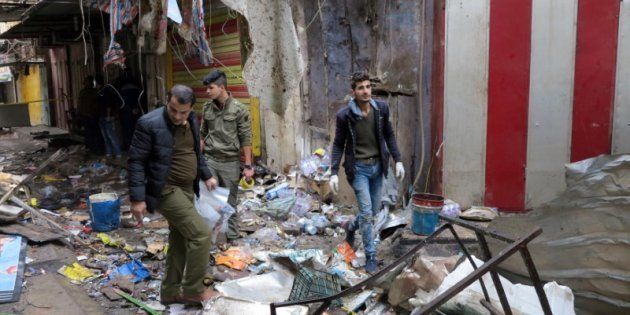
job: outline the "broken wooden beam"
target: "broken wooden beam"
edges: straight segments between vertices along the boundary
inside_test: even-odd
[[[19,183],[15,186],[8,190],[0,199],[0,205],[7,201],[10,197],[11,198],[15,191],[17,191],[21,186],[30,181],[36,176],[40,173],[51,163],[59,158],[65,154],[67,150],[62,148],[57,151],[41,164],[40,164],[36,170],[25,178]]]

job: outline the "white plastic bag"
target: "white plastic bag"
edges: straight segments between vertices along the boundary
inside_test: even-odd
[[[235,209],[230,205],[227,202],[229,195],[229,191],[227,188],[219,187],[211,191],[208,190],[203,182],[200,182],[200,196],[195,198],[194,205],[198,212],[204,219],[212,231],[211,236],[212,241],[214,242],[220,232],[226,232],[228,228],[228,219],[235,213]]]

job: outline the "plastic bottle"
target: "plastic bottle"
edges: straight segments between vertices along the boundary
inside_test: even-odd
[[[305,226],[304,224],[304,231],[309,234],[312,235],[316,235],[318,230],[314,225],[310,224],[306,224]]]
[[[287,184],[286,182],[281,184],[266,192],[265,196],[267,200],[271,200],[277,198],[278,198],[278,192],[284,189],[288,188],[288,182]]]

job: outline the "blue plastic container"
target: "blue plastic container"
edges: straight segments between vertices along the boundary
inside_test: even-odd
[[[118,228],[120,224],[120,201],[116,193],[101,193],[100,194],[90,195],[88,199],[88,206],[90,210],[91,224],[93,231],[102,232],[112,231]]]
[[[437,207],[420,206],[418,205],[412,204],[412,225],[411,229],[415,234],[424,235],[429,235],[434,232],[439,221],[438,215],[441,208]]]

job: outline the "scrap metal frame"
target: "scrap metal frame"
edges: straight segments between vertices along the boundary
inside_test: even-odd
[[[426,245],[434,242],[439,235],[446,230],[450,231],[474,269],[474,271],[447,290],[435,298],[419,310],[415,310],[412,314],[428,314],[436,310],[443,304],[470,285],[476,281],[480,282],[484,296],[480,303],[493,314],[502,314],[492,306],[488,292],[481,277],[489,272],[503,310],[503,314],[511,315],[512,311],[497,271],[498,265],[516,253],[520,252],[536,292],[544,314],[551,315],[551,309],[541,281],[527,246],[529,242],[542,233],[542,229],[538,227],[526,235],[517,239],[476,225],[459,219],[440,215],[440,219],[444,222],[436,231],[421,241],[401,257],[365,280],[336,294],[324,297],[303,300],[274,303],[269,304],[271,315],[276,315],[276,308],[297,305],[304,305],[316,303],[322,303],[313,314],[321,314],[330,306],[333,301],[359,291],[366,289],[387,273],[404,263]],[[474,231],[486,262],[478,268],[471,255],[454,229],[454,225]],[[490,237],[509,244],[509,245],[493,257],[489,249],[486,236]]]

